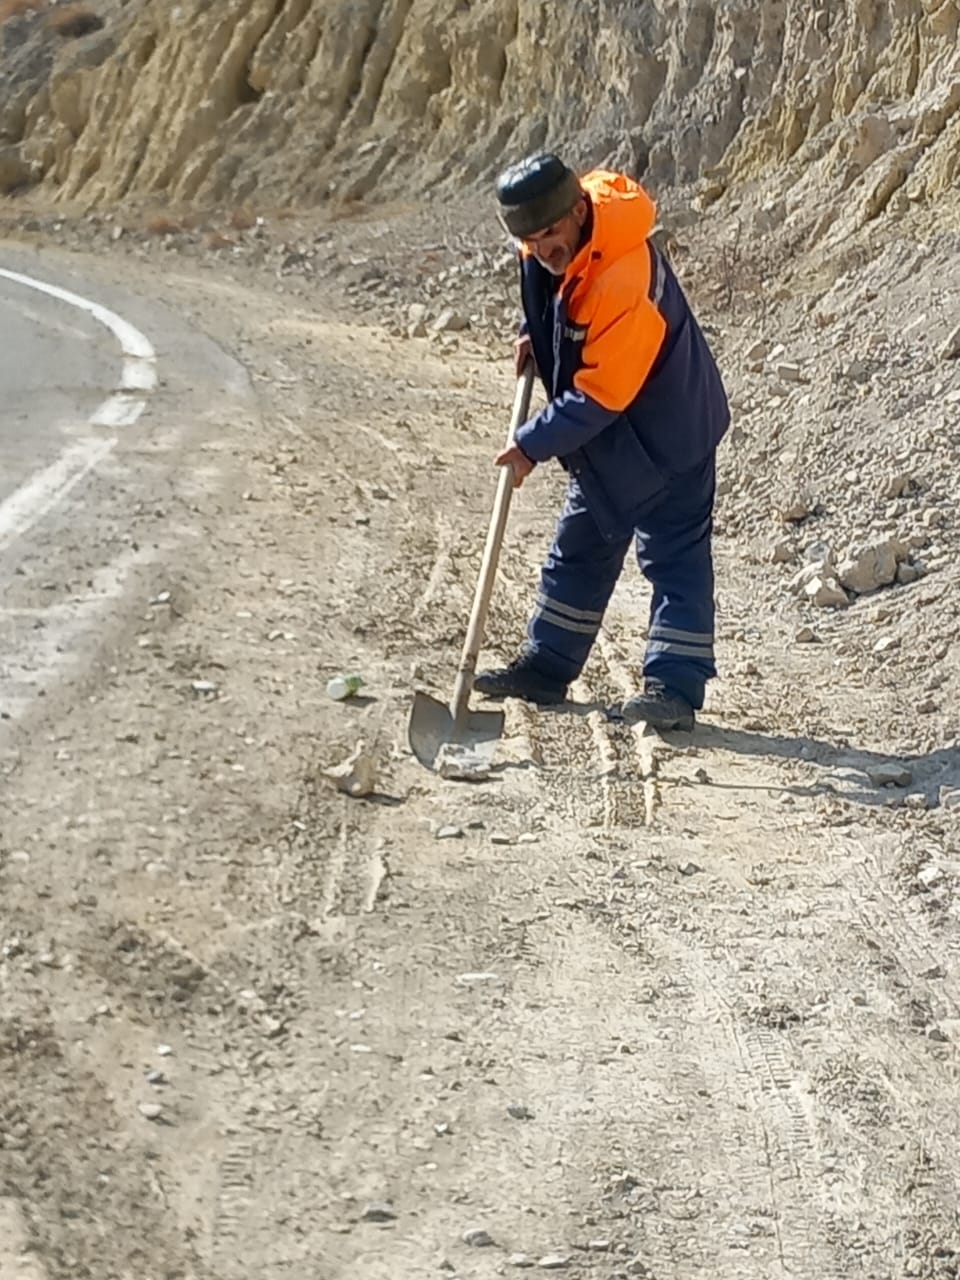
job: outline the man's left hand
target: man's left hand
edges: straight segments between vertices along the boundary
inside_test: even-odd
[[[511,466],[513,473],[513,487],[518,489],[533,470],[536,464],[515,444],[502,451],[495,459],[495,466]]]

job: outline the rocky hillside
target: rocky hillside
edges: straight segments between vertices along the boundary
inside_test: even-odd
[[[890,210],[938,205],[960,178],[960,8],[956,0],[664,0],[607,0],[599,5],[521,0],[271,0],[92,0],[89,5],[56,6],[52,0],[8,0],[0,40],[5,92],[0,108],[0,191],[29,192],[100,206],[126,199],[211,205],[255,199],[266,207],[392,196],[410,200],[425,188],[447,190],[487,179],[504,160],[545,144],[563,148],[577,163],[621,163],[659,189],[697,187],[701,205],[722,200],[734,210],[754,185],[761,194],[749,209],[767,228],[786,229],[799,243],[839,237]],[[54,30],[50,16],[63,7],[94,15],[86,34]]]

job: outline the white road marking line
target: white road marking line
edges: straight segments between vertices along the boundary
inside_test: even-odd
[[[144,398],[133,398],[119,392],[112,396],[97,409],[90,419],[92,425],[104,427],[119,427],[132,425],[139,417],[147,404]],[[116,444],[116,440],[112,440],[111,447]]]
[[[114,333],[125,356],[145,360],[155,360],[155,352],[149,340],[138,330],[114,312],[79,295],[19,273],[0,268],[0,276],[38,291],[85,311]]]
[[[77,294],[20,273],[0,268],[0,278],[40,292],[85,312],[111,331],[119,342],[124,359],[119,389],[104,401],[90,417],[90,425],[115,428],[132,425],[142,413],[147,402],[145,397],[157,387],[156,352],[146,336],[113,311]],[[61,502],[74,487],[115,447],[117,440],[92,437],[67,447],[52,465],[36,473],[0,505],[0,551],[24,533]]]
[[[113,448],[117,441],[110,439],[88,439],[69,446],[52,465],[36,473],[0,505],[0,551],[4,549],[40,520],[66,497],[76,485],[86,477]]]

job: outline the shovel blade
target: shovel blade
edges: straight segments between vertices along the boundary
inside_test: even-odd
[[[423,766],[434,771],[442,747],[448,744],[461,747],[479,762],[491,762],[504,727],[504,713],[500,711],[468,711],[460,724],[456,724],[448,706],[425,693],[416,692],[408,727],[408,739],[412,752]]]

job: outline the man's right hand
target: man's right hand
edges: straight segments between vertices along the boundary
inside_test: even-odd
[[[518,377],[522,374],[526,361],[529,359],[534,362],[534,370],[536,373],[536,364],[533,355],[532,343],[529,335],[525,334],[517,339],[515,343],[515,361],[516,373]]]

